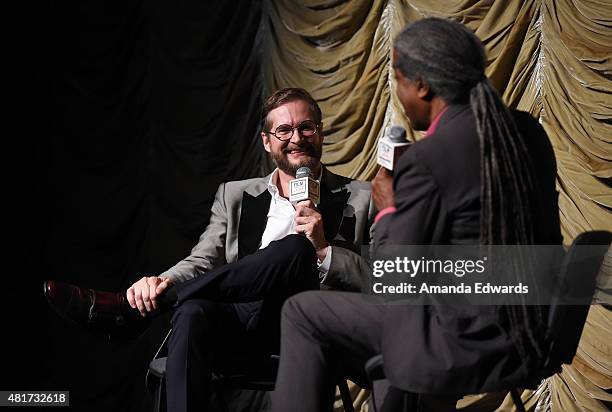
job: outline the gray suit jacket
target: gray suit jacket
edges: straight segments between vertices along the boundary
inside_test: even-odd
[[[256,251],[260,245],[262,235],[266,226],[271,197],[267,187],[270,175],[264,177],[224,183],[220,185],[213,204],[209,223],[190,255],[159,276],[169,278],[175,283],[180,283],[201,275],[214,268],[237,260]],[[324,168],[321,185],[321,202],[319,206],[323,219],[325,236],[332,247],[332,253],[329,271],[322,281],[323,288],[359,291],[361,286],[360,276],[363,264],[360,255],[360,246],[369,244],[371,236],[371,224],[375,211],[371,196],[371,185],[367,182],[357,181],[331,173]]]

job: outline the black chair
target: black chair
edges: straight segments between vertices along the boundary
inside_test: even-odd
[[[264,359],[248,372],[228,375],[213,374],[211,383],[213,388],[218,394],[222,393],[224,389],[240,389],[270,391],[274,390],[276,374],[280,357],[277,355],[271,355],[269,359]],[[166,410],[165,384],[166,361],[167,341],[171,331],[166,336],[159,349],[150,363],[146,379],[146,384],[149,391],[154,396],[154,412],[161,412]],[[340,380],[338,384],[345,412],[354,412],[352,400],[346,380]]]
[[[604,258],[610,247],[612,240],[612,233],[605,231],[590,231],[581,234],[575,238],[564,259],[558,280],[558,290],[553,301],[550,306],[547,327],[546,340],[548,344],[548,352],[543,367],[538,375],[528,381],[520,383],[519,387],[535,389],[541,381],[561,371],[562,364],[570,364],[575,356],[595,289],[596,279]],[[379,354],[369,359],[364,366],[370,383],[385,378],[383,367],[384,363],[383,355]],[[525,412],[521,397],[516,388],[507,388],[519,412]]]

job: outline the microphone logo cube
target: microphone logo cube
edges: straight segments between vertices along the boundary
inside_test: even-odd
[[[317,205],[320,203],[320,186],[319,182],[313,179],[309,178],[308,191],[308,198],[311,199],[314,204]]]
[[[308,177],[304,177],[302,178],[294,179],[289,182],[290,186],[290,196],[289,200],[292,202],[298,202],[303,200],[308,199]]]
[[[315,180],[308,177],[303,177],[301,178],[294,179],[289,182],[290,187],[289,188],[289,198],[290,202],[298,202],[309,199],[314,202],[312,203],[318,204],[320,200],[319,189],[319,183]]]
[[[387,169],[392,171],[396,165],[397,161],[410,144],[410,142],[406,141],[400,143],[394,142],[387,138],[380,138],[378,144],[377,163]]]

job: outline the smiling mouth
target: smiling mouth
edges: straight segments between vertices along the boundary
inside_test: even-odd
[[[286,154],[293,155],[311,155],[311,151],[306,149],[297,149],[293,150],[289,150],[285,151]]]

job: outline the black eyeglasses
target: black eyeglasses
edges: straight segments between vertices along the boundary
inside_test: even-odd
[[[284,124],[278,126],[274,132],[268,131],[267,133],[274,135],[278,139],[282,141],[286,141],[291,139],[295,130],[297,130],[300,135],[304,137],[311,137],[318,133],[318,127],[316,123],[310,120],[306,120],[294,127],[290,125]]]

